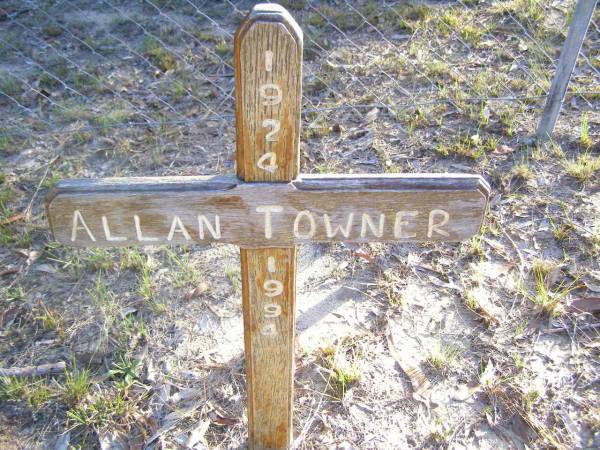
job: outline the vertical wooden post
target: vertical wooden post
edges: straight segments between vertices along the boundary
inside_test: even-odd
[[[237,145],[237,174],[240,179],[253,182],[279,181],[284,182],[296,178],[299,172],[299,156],[302,62],[302,33],[298,25],[283,7],[272,4],[259,4],[254,7],[235,34],[236,117]],[[291,445],[294,360],[296,248],[276,248],[241,249],[241,265],[248,403],[249,449],[285,449]],[[262,212],[267,222],[278,210],[277,200],[265,198]]]
[[[597,0],[579,0],[576,7],[568,33],[562,49],[560,57],[542,116],[539,123],[536,135],[538,140],[543,141],[549,140],[552,136],[575,65],[593,13],[596,6]]]

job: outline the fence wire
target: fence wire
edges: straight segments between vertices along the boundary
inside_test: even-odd
[[[531,132],[542,110],[574,9],[574,1],[548,1],[526,0],[490,1],[462,0],[445,2],[288,0],[284,2],[304,31],[303,140],[326,140],[333,130],[357,128],[358,124],[380,120],[395,124],[392,142],[408,142],[416,132],[418,141],[435,139],[439,131],[451,137],[497,127],[508,136]],[[25,143],[57,136],[64,142],[89,145],[103,138],[117,139],[154,133],[154,139],[167,142],[174,133],[187,137],[176,145],[216,145],[234,137],[233,33],[254,2],[244,1],[155,0],[123,1],[62,0],[55,2],[27,0],[4,2],[0,10],[0,152],[11,153]],[[598,14],[594,16],[568,91],[567,104],[576,108],[597,109],[600,78],[600,34]]]

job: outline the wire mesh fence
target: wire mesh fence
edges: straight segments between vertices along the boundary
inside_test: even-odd
[[[539,118],[574,9],[574,1],[545,2],[534,0],[487,1],[462,0],[445,2],[287,0],[283,2],[304,30],[303,139],[315,145],[307,152],[315,170],[335,170],[338,163],[328,157],[334,146],[347,139],[364,140],[359,147],[368,149],[373,158],[364,158],[347,148],[345,154],[367,166],[400,169],[407,156],[400,149],[416,145],[442,153],[455,150],[458,141],[463,152],[477,154],[495,147],[499,138],[531,135]],[[0,11],[0,106],[3,118],[0,133],[0,150],[9,154],[33,141],[54,139],[65,149],[84,146],[91,151],[125,150],[125,154],[168,167],[192,163],[190,150],[201,152],[217,170],[234,163],[212,148],[233,150],[234,126],[233,32],[254,2],[178,0],[103,1],[65,0],[50,2],[28,0],[5,4]],[[595,111],[600,74],[598,13],[593,18],[566,99],[570,108]],[[366,123],[375,124],[366,135],[359,126]]]

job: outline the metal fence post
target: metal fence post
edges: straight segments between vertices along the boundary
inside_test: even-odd
[[[593,13],[598,0],[579,0],[576,7],[570,28],[562,49],[560,57],[543,113],[538,126],[536,136],[539,141],[546,141],[551,139],[575,65]]]

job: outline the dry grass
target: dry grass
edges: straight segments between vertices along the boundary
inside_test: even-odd
[[[580,61],[551,146],[535,147],[531,142],[563,38],[572,1],[552,6],[531,0],[397,3],[368,1],[332,3],[289,0],[284,2],[305,31],[304,104],[301,165],[304,172],[467,172],[484,174],[492,183],[493,199],[482,233],[462,244],[382,244],[361,246],[302,246],[299,261],[295,434],[301,436],[300,448],[488,448],[525,445],[534,449],[600,447],[597,373],[598,343],[597,312],[576,312],[568,306],[575,300],[597,296],[600,273],[598,114],[596,110],[598,79],[585,61]],[[0,20],[0,132],[0,358],[4,367],[67,361],[67,372],[41,378],[0,380],[0,448],[54,448],[57,437],[69,428],[71,448],[114,448],[121,437],[132,448],[140,448],[158,431],[161,436],[146,448],[179,447],[194,435],[208,448],[243,448],[246,442],[245,385],[238,249],[230,246],[104,250],[69,249],[51,241],[42,202],[51,186],[61,178],[137,175],[186,175],[234,173],[234,118],[231,36],[243,16],[226,4],[207,2],[197,7],[216,23],[199,14],[193,2],[89,3],[69,0],[65,3],[39,2],[25,8],[17,1],[1,7],[17,14]],[[598,28],[593,25],[583,50],[596,65]],[[240,11],[248,10],[250,2],[234,2]]]

